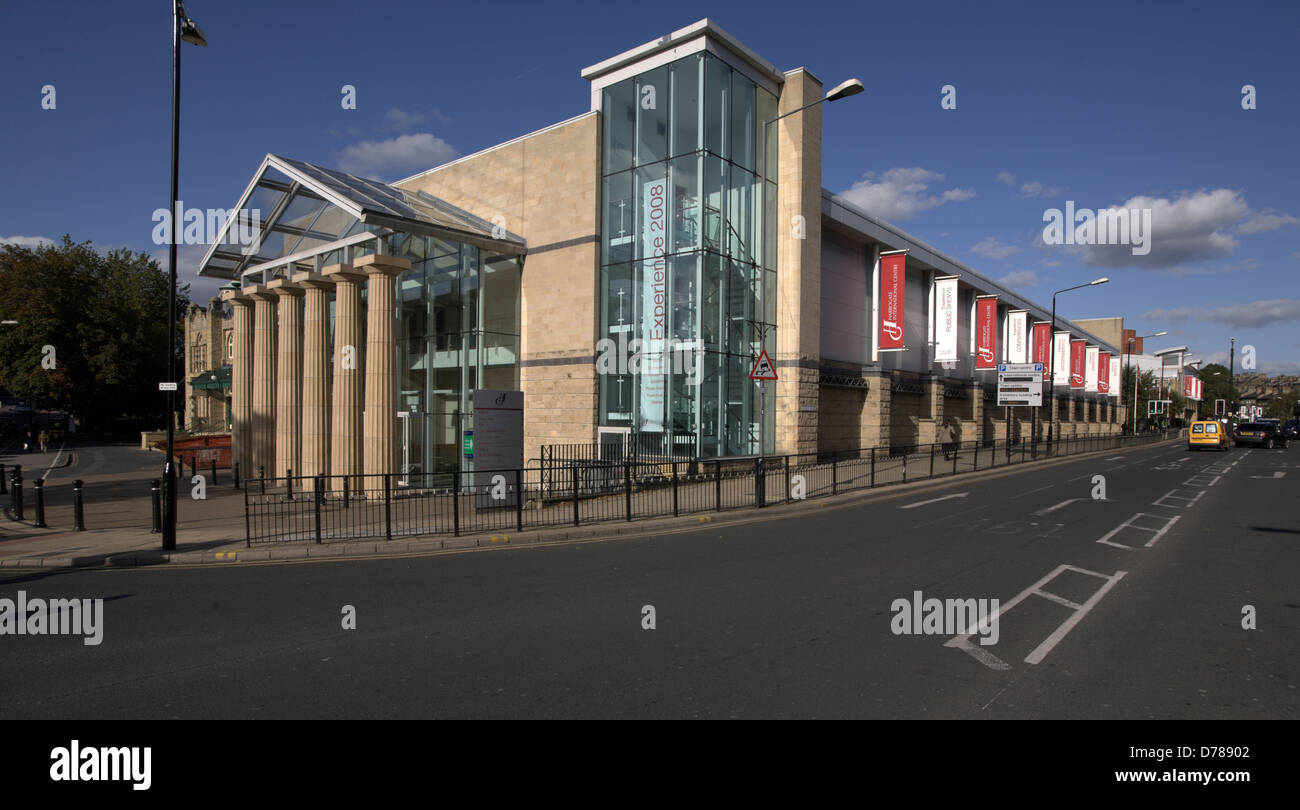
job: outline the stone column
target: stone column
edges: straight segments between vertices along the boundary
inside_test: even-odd
[[[821,302],[820,282],[821,212],[821,105],[816,105],[785,118],[767,128],[767,138],[777,140],[777,166],[767,166],[767,177],[777,181],[776,251],[777,321],[774,361],[779,375],[774,397],[768,394],[768,408],[775,406],[775,449],[776,453],[808,453],[817,451],[818,426]],[[822,82],[802,67],[787,72],[778,103],[778,115],[793,111],[822,97]]]
[[[303,340],[301,474],[305,476],[330,475],[329,368],[329,297],[334,283],[318,273],[300,272],[292,277],[293,282],[303,288],[305,293]]]
[[[361,440],[363,379],[360,367],[363,350],[362,339],[361,286],[366,276],[348,264],[338,264],[324,268],[323,277],[335,284],[335,329],[330,470],[333,476],[359,476],[362,472]],[[348,485],[354,489],[362,483],[357,478]],[[331,486],[341,488],[340,480],[332,479]]]
[[[396,422],[398,377],[396,343],[396,276],[411,267],[409,260],[373,254],[357,260],[353,266],[368,275],[366,365],[364,427],[364,471],[367,475],[397,473],[398,453]]]
[[[276,393],[275,308],[277,296],[267,290],[263,284],[248,289],[254,301],[254,326],[253,349],[254,361],[252,418],[253,450],[252,465],[247,476],[254,477],[261,473],[268,477],[274,475],[276,438],[274,430]]]
[[[275,475],[301,475],[302,415],[301,403],[302,397],[303,345],[301,305],[304,290],[285,278],[277,278],[266,285],[268,291],[277,296],[278,336],[277,370]]]
[[[253,304],[251,299],[240,290],[227,290],[222,292],[222,300],[230,302],[233,307],[233,317],[232,400],[232,447],[231,456],[232,464],[239,463],[241,477],[250,477],[252,473],[253,351]]]
[[[893,396],[892,385],[892,373],[877,367],[865,370],[862,375],[869,381],[861,418],[861,447],[874,447],[888,449],[891,443],[891,405]]]

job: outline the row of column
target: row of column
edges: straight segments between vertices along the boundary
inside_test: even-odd
[[[232,361],[232,457],[245,477],[264,476],[349,476],[397,472],[397,432],[396,276],[411,267],[408,260],[378,254],[324,268],[321,272],[303,272],[244,289],[223,291],[222,298],[234,306],[234,355]],[[335,301],[333,353],[330,352],[330,291]],[[361,302],[362,285],[369,283],[366,307]],[[367,343],[362,347],[362,317],[366,320]]]

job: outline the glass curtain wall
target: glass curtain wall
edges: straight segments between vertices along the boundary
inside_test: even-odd
[[[601,426],[630,429],[642,454],[710,457],[758,453],[764,434],[771,450],[775,396],[769,391],[766,431],[760,431],[757,389],[747,376],[761,348],[774,346],[775,296],[775,138],[767,145],[767,217],[761,217],[762,122],[776,117],[776,98],[714,55],[700,52],[604,89],[601,287],[601,345],[597,347]]]
[[[414,484],[416,475],[460,469],[460,431],[471,427],[472,395],[476,388],[519,390],[521,264],[519,258],[433,237],[395,234],[388,239],[391,254],[412,261],[411,269],[400,274],[397,281],[399,390],[399,409],[409,414],[399,422],[399,445],[404,449],[403,470]]]

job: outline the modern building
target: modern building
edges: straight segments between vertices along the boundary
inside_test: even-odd
[[[235,281],[223,298],[232,306],[232,405],[236,458],[276,474],[432,471],[466,467],[460,437],[473,426],[472,392],[477,389],[522,389],[525,397],[525,459],[538,458],[544,446],[618,441],[644,455],[695,457],[824,452],[930,443],[943,423],[955,425],[964,440],[1021,439],[1041,418],[1029,408],[996,408],[996,362],[1045,356],[1050,312],[822,187],[822,79],[804,67],[781,71],[706,19],[582,70],[590,90],[590,110],[538,131],[388,184],[269,154],[251,180],[227,229],[255,232],[251,246],[235,245],[224,234],[205,256],[200,273]],[[1060,434],[1116,432],[1116,392],[1057,367],[1056,395],[1048,398]],[[1123,348],[1060,317],[1057,341],[1081,343],[1092,370]],[[779,379],[758,386],[749,373],[765,351]]]

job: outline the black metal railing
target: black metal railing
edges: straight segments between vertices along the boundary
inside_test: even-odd
[[[752,508],[1071,455],[1155,443],[1170,437],[1168,433],[1067,437],[1054,441],[957,442],[760,457],[655,461],[572,459],[568,465],[476,472],[263,478],[250,480],[244,488],[247,544],[304,541],[320,543],[444,534],[455,535],[659,517],[742,508]]]

